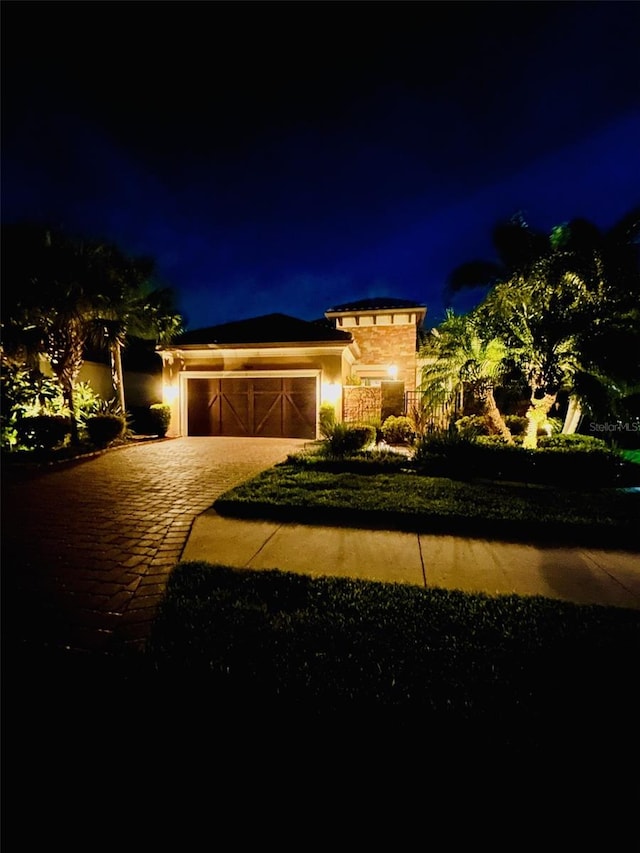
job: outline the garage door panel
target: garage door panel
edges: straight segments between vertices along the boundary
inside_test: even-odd
[[[221,423],[222,435],[234,436],[251,435],[250,426],[251,421],[249,401],[249,396],[248,392],[242,393],[228,393],[223,385],[221,400]]]
[[[220,380],[206,379],[188,382],[188,434],[196,436],[220,435],[221,411],[221,405]]]
[[[226,377],[222,379],[188,379],[188,435],[256,436],[273,437],[316,438],[316,380],[312,377]]]

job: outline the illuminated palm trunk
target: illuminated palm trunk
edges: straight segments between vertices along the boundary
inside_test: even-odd
[[[574,434],[579,427],[582,416],[582,410],[579,399],[574,396],[570,396],[567,411],[562,429],[562,433],[567,434]]]
[[[485,402],[485,412],[492,426],[503,439],[509,444],[515,444],[512,435],[503,417],[498,408],[492,391],[489,389]]]
[[[489,421],[494,432],[498,434],[509,444],[515,444],[512,435],[496,403],[492,386],[488,384],[477,385],[475,391],[483,407],[483,412]]]
[[[79,439],[74,397],[74,391],[78,376],[83,363],[85,336],[83,332],[81,321],[76,318],[65,318],[64,322],[58,323],[49,336],[51,356],[51,366],[61,386],[65,405],[69,409],[72,444],[77,444]]]
[[[527,422],[527,426],[523,443],[523,447],[527,449],[537,449],[537,438],[539,427],[547,420],[548,415],[555,403],[557,398],[557,393],[550,394],[546,393],[540,398],[536,397],[535,391],[531,397],[529,409],[526,413]]]
[[[111,344],[111,354],[112,382],[117,395],[119,405],[123,416],[125,415],[125,402],[124,383],[121,353],[121,345],[117,340]]]

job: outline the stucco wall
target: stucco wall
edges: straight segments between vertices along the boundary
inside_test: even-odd
[[[145,373],[125,371],[124,376],[124,382],[125,396],[127,407],[144,407],[162,401],[162,381],[160,373],[154,375]],[[92,389],[104,400],[109,400],[117,396],[112,384],[111,371],[109,366],[93,362],[85,361],[81,369],[78,381],[90,383]]]

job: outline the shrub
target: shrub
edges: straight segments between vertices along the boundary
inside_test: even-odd
[[[527,419],[525,416],[513,415],[506,415],[504,418],[506,424],[513,437],[524,435],[527,427]]]
[[[110,414],[97,414],[88,418],[86,422],[86,427],[91,443],[98,447],[105,447],[124,435],[126,428],[126,424],[125,419],[121,416]]]
[[[578,434],[564,434],[560,433],[549,436],[543,436],[538,439],[538,447],[541,448],[565,450],[574,449],[608,449],[608,445],[603,439],[593,436]]]
[[[375,442],[376,434],[375,428],[369,425],[362,425],[354,426],[341,423],[337,423],[326,443],[326,447],[329,454],[338,457],[343,457],[359,451],[371,444]]]
[[[336,419],[335,409],[333,405],[329,403],[324,403],[320,405],[319,418],[319,428],[321,436],[325,439],[328,439],[331,435],[335,427]]]
[[[479,436],[488,436],[492,433],[487,416],[480,415],[469,415],[459,418],[455,423],[456,428],[461,438],[473,439]]]
[[[103,402],[98,394],[92,388],[89,382],[78,383],[74,388],[73,395],[76,419],[79,428],[85,429],[86,421],[88,417],[100,413],[100,408]]]
[[[171,418],[171,409],[169,405],[157,403],[153,404],[149,407],[149,418],[151,434],[158,434],[161,438],[165,436],[169,426]]]
[[[377,474],[382,473],[392,473],[406,470],[410,465],[406,455],[389,448],[383,449],[362,450],[347,459],[329,456],[320,452],[312,452],[302,451],[288,456],[285,464],[295,468],[301,469],[339,473]]]
[[[382,425],[382,436],[387,444],[408,445],[414,441],[415,437],[415,433],[414,426],[410,418],[403,416],[388,416]]]
[[[62,444],[70,434],[71,426],[69,418],[59,415],[40,415],[21,418],[16,421],[16,428],[18,443],[30,449],[45,449],[50,450]]]
[[[571,436],[542,437],[536,450],[527,450],[518,445],[508,445],[498,436],[481,436],[473,440],[453,439],[445,437],[420,442],[414,456],[414,463],[419,472],[428,476],[439,476],[465,480],[482,479],[535,483],[568,488],[595,488],[634,485],[638,477],[633,465],[601,444],[583,444],[565,440]]]

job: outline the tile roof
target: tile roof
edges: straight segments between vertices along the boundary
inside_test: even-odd
[[[352,339],[352,334],[328,327],[325,323],[304,321],[281,313],[274,313],[253,318],[185,332],[173,342],[172,346],[206,344],[228,345],[274,343],[344,342],[349,343]]]
[[[426,305],[411,301],[387,297],[373,297],[339,305],[328,309],[326,313],[335,313],[359,311],[390,310],[418,308],[425,309]]]

